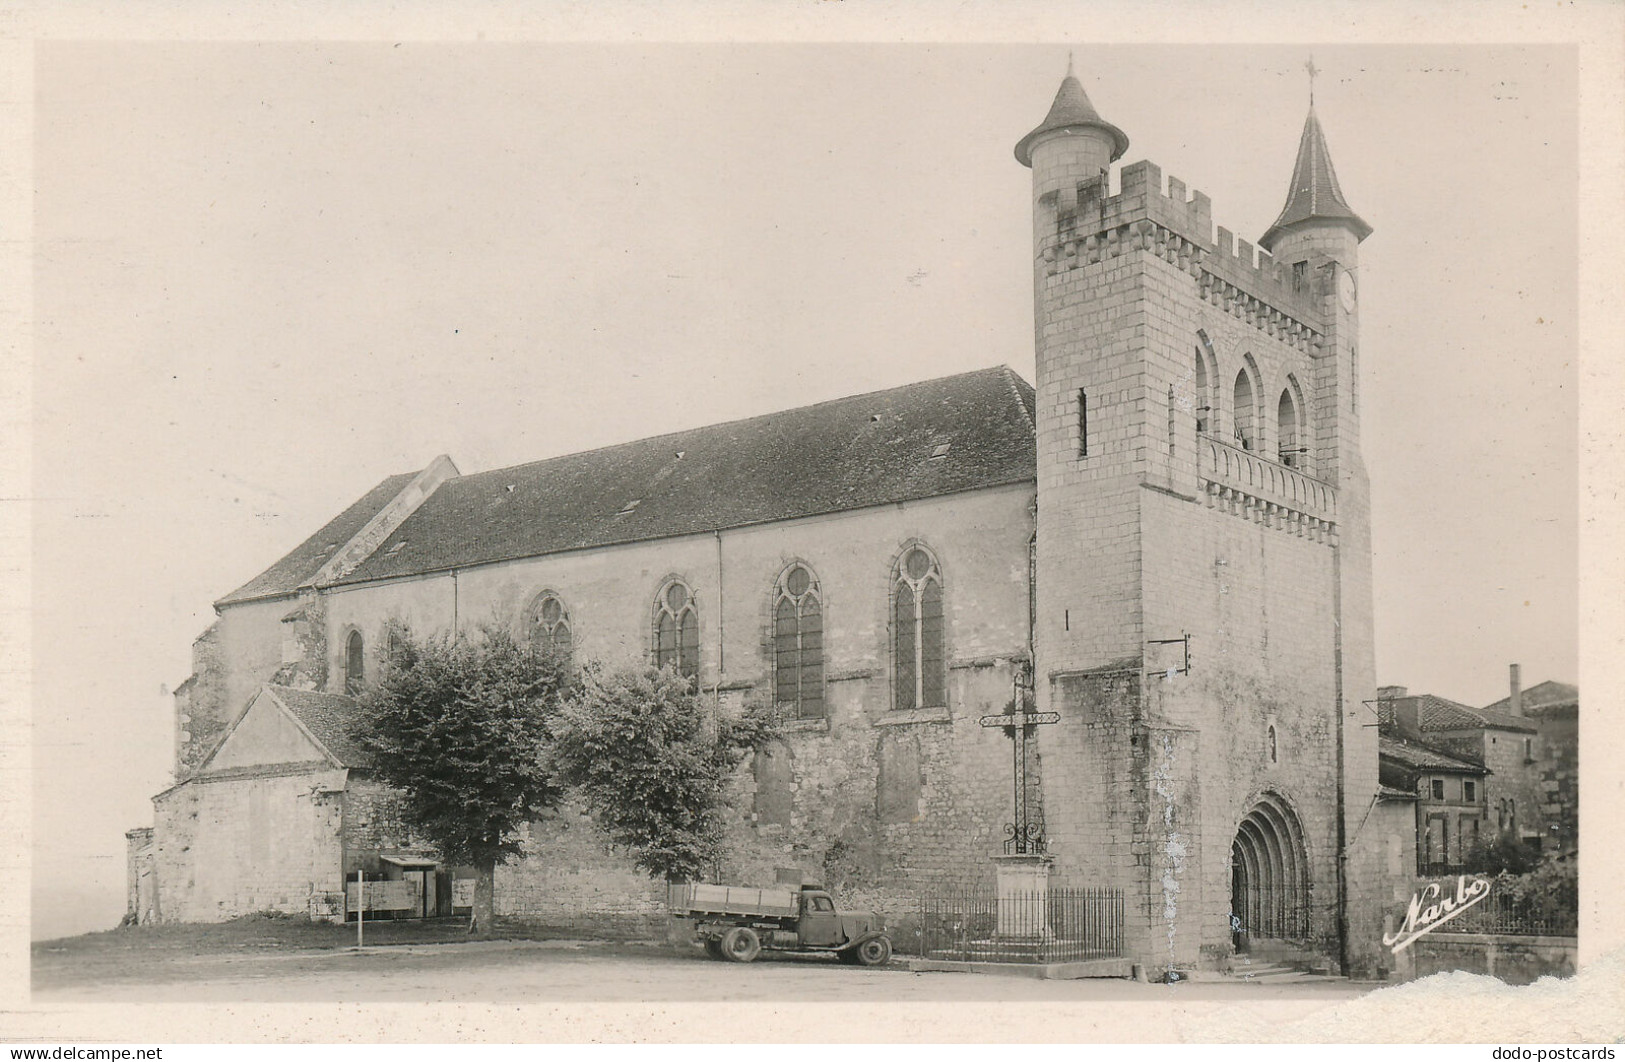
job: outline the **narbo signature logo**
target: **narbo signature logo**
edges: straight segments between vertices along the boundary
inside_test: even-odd
[[[1490,892],[1491,882],[1484,878],[1475,878],[1469,883],[1465,876],[1458,876],[1454,897],[1445,897],[1440,883],[1430,883],[1412,897],[1403,923],[1394,934],[1384,934],[1383,943],[1396,954],[1420,937],[1449,921],[1484,899]]]

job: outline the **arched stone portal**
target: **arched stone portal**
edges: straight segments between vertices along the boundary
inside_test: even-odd
[[[1263,939],[1307,941],[1311,934],[1308,862],[1299,821],[1285,800],[1276,794],[1264,794],[1241,821],[1232,848],[1232,892],[1231,905],[1233,941],[1238,950],[1246,950],[1251,942]]]

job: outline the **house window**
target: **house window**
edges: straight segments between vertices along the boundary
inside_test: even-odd
[[[1475,782],[1471,780],[1463,780],[1463,799],[1467,802],[1476,802],[1476,789]]]
[[[551,653],[555,653],[568,660],[573,648],[573,634],[568,613],[557,594],[547,591],[537,596],[527,611],[524,633],[526,640],[535,648]]]
[[[1534,759],[1533,752],[1533,745],[1532,738],[1524,738],[1524,758],[1526,763],[1532,763]]]
[[[353,695],[361,691],[364,680],[364,640],[360,631],[352,631],[348,637],[346,643],[344,677],[344,689],[347,694]]]
[[[823,617],[818,585],[806,566],[795,564],[781,576],[776,586],[774,611],[775,685],[775,702],[797,719],[817,719],[825,716],[824,683]]]
[[[1433,779],[1431,783],[1432,791],[1432,799],[1441,801],[1444,800],[1444,783],[1443,779]]]
[[[653,635],[655,666],[660,667],[671,666],[682,676],[697,682],[699,673],[699,645],[697,615],[692,592],[683,582],[673,579],[663,585],[654,603]]]
[[[907,550],[899,562],[893,581],[893,635],[894,707],[900,710],[946,706],[946,665],[945,624],[940,570],[935,558],[920,545]]]

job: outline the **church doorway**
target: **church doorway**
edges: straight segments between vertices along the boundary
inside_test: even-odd
[[[1232,941],[1238,951],[1246,951],[1261,940],[1303,942],[1310,937],[1308,864],[1298,819],[1281,797],[1266,793],[1242,820],[1232,845],[1231,878],[1231,923]]]

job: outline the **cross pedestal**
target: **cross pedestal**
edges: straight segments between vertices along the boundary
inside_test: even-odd
[[[1042,941],[1053,937],[1048,918],[1049,878],[1053,860],[1049,855],[1037,853],[994,855],[996,874],[997,914],[996,934],[999,938]]]

